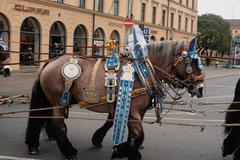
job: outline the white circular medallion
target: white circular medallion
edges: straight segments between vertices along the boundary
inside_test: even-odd
[[[79,65],[75,63],[70,63],[72,62],[65,64],[62,69],[62,71],[63,75],[67,78],[76,79],[80,76],[81,72],[81,69]]]

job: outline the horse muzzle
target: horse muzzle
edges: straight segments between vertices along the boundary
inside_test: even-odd
[[[12,70],[10,66],[5,65],[1,70],[0,68],[0,75],[4,77],[7,77],[11,75],[11,72]]]
[[[191,97],[196,96],[198,97],[196,98],[202,98],[203,96],[203,90],[205,86],[204,83],[200,83],[196,85],[192,85],[188,88],[188,92],[191,94]]]

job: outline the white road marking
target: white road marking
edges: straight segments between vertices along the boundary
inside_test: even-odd
[[[39,160],[39,159],[25,158],[20,157],[6,156],[0,156],[0,160]]]
[[[206,87],[213,87],[226,88],[234,88],[236,86],[232,86],[220,85],[206,85]]]
[[[93,113],[89,112],[70,112],[70,114],[85,115],[99,115],[108,114],[106,113],[99,113],[91,112]],[[168,115],[188,115],[195,116],[196,114],[197,113],[183,112],[169,112]],[[151,115],[155,116],[155,112],[153,113],[146,113],[145,115],[151,116]],[[164,111],[163,114],[165,113]]]
[[[207,122],[223,122],[226,120],[219,120],[205,119],[190,119],[176,118],[163,118],[163,120],[168,120],[183,121],[192,121]],[[143,119],[157,119],[154,117],[146,117]]]

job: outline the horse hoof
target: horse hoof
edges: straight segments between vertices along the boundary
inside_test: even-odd
[[[54,141],[56,140],[52,137],[48,137],[48,141]]]
[[[40,153],[39,149],[35,147],[29,147],[28,150],[28,154],[31,155],[39,155]]]
[[[64,159],[66,160],[78,160],[77,156],[73,155],[75,156],[71,156]]]
[[[102,141],[97,138],[95,137],[97,136],[93,136],[92,139],[92,144],[97,148],[101,148],[102,146]]]
[[[102,144],[100,143],[91,143],[93,144],[95,148],[102,148]]]
[[[139,146],[136,148],[140,150],[144,149],[144,146],[143,145]]]
[[[228,156],[227,155],[224,150],[223,145],[221,148],[222,152],[222,156],[224,157]]]
[[[114,146],[112,149],[112,153],[111,160],[115,159],[116,158],[123,158],[126,156],[118,150],[118,146]]]

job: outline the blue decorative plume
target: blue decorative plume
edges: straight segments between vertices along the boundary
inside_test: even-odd
[[[191,57],[195,57],[193,56],[197,54],[196,45],[197,47],[197,38],[196,37],[192,39],[189,46],[189,51],[188,52],[190,56]]]
[[[189,45],[189,49],[188,53],[191,58],[195,60],[196,64],[196,67],[200,70],[204,69],[203,68],[202,61],[201,63],[201,58],[198,56],[196,46],[197,48],[197,38],[195,38],[197,37],[193,38]]]

